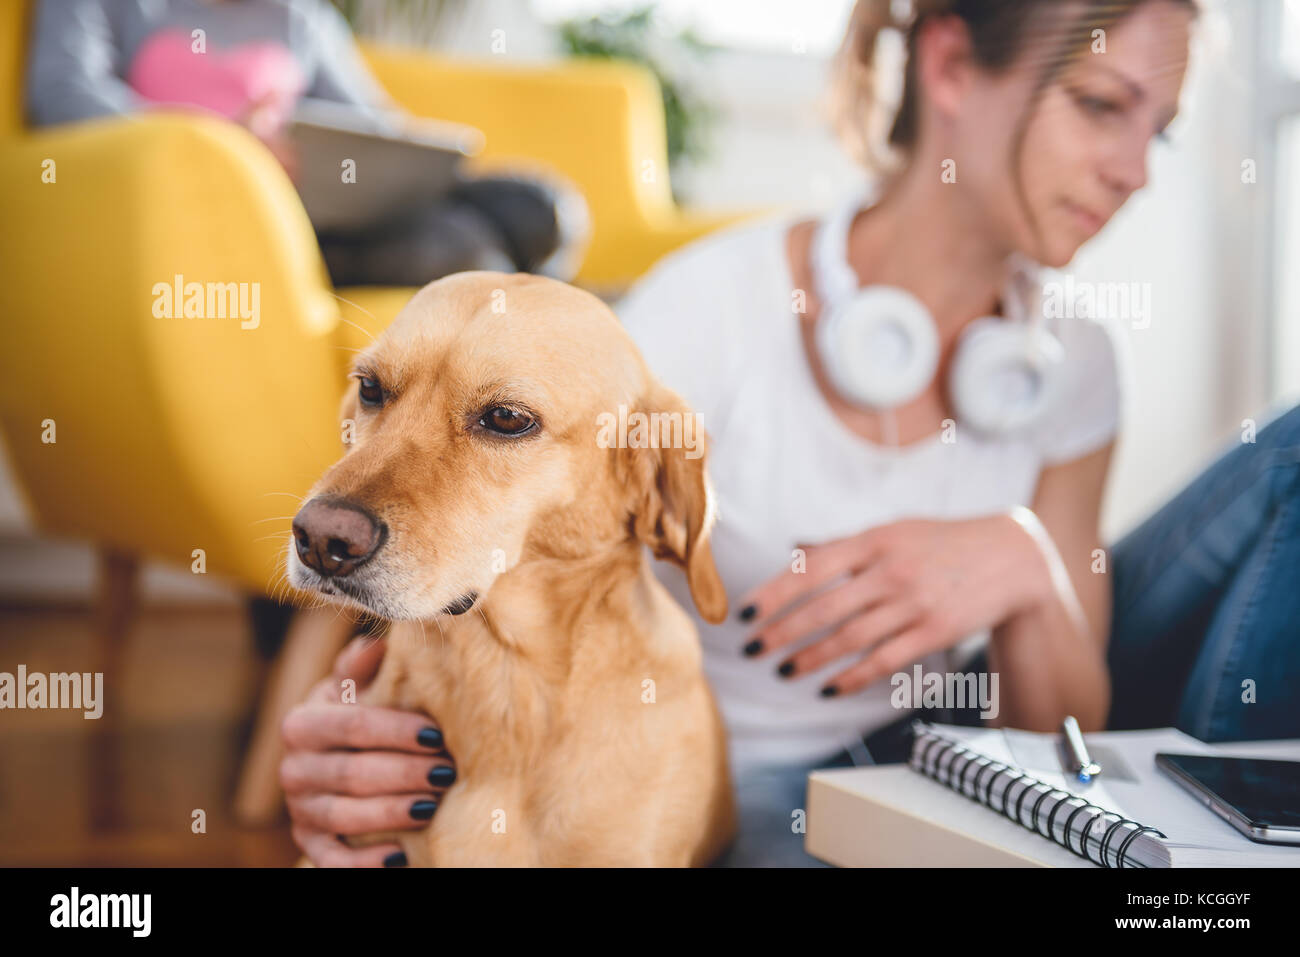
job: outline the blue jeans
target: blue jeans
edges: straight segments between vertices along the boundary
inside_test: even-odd
[[[738,774],[733,783],[737,800],[738,830],[736,839],[728,850],[713,866],[721,867],[830,867],[803,850],[803,823],[806,818],[807,776],[812,770],[829,767],[851,766],[852,762],[845,752],[829,762],[764,767]]]
[[[1108,657],[1113,687],[1109,729],[1174,726],[1206,742],[1300,737],[1300,408],[1295,408],[1260,429],[1254,443],[1238,442],[1165,506],[1113,547],[1111,556],[1114,597],[1113,618]]]

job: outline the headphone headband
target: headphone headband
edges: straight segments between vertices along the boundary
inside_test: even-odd
[[[852,223],[859,211],[875,199],[875,189],[856,191],[849,201],[841,204],[824,217],[815,234],[811,248],[812,271],[817,294],[824,308],[846,300],[859,288],[858,278],[848,262],[848,241]]]
[[[810,254],[815,290],[824,307],[845,301],[859,289],[858,277],[848,262],[848,242],[852,224],[858,213],[877,199],[877,190],[874,185],[855,191],[850,200],[834,208],[824,218],[816,230],[810,250]],[[1007,320],[1031,324],[1042,317],[1041,301],[1042,297],[1041,265],[1020,252],[1012,252],[1008,258],[1009,270],[1000,299]]]

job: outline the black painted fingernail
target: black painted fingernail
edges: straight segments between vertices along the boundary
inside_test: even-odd
[[[456,780],[456,768],[449,766],[442,765],[432,768],[427,777],[430,784],[436,787],[445,787],[450,785]]]
[[[420,730],[417,735],[417,741],[420,746],[433,749],[438,749],[443,747],[443,736],[440,730],[434,727],[427,727]]]
[[[786,661],[779,666],[778,671],[781,676],[786,677],[790,677],[795,671],[795,664],[791,661]]]
[[[739,620],[743,622],[751,621],[757,615],[757,608],[755,604],[751,603],[742,608],[738,614]]]
[[[763,648],[763,643],[761,638],[756,638],[744,646],[743,653],[747,656],[753,656],[758,654]]]
[[[839,694],[838,686],[830,685],[821,689],[821,695],[824,697],[833,697]]]
[[[384,868],[397,867],[402,867],[407,866],[408,862],[406,855],[403,851],[398,851],[389,855],[384,859],[383,864]]]
[[[411,818],[418,820],[428,820],[433,816],[438,806],[437,802],[430,800],[419,800],[412,804],[409,811]]]

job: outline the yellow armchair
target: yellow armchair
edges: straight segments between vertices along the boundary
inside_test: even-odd
[[[280,552],[269,519],[293,511],[293,500],[267,493],[301,493],[339,450],[337,430],[330,417],[341,391],[341,355],[334,338],[339,316],[307,217],[285,175],[262,145],[243,130],[219,120],[162,115],[89,123],[8,138],[0,155],[0,197],[11,226],[0,233],[0,309],[9,318],[0,368],[4,383],[0,422],[40,528],[189,566],[194,549],[203,549],[207,571],[225,573],[257,589],[269,588]],[[222,317],[228,282],[258,306],[254,318]],[[167,301],[178,279],[202,286],[201,309]],[[220,283],[221,301],[208,302],[207,283]]]
[[[592,214],[592,239],[577,279],[580,284],[611,289],[630,283],[668,251],[742,217],[739,212],[697,213],[679,208],[671,196],[664,117],[658,84],[648,71],[628,63],[597,60],[572,60],[549,66],[508,66],[495,61],[447,60],[408,50],[366,47],[369,66],[389,93],[411,113],[475,125],[487,135],[482,158],[491,163],[513,160],[540,161],[563,173],[583,191]]]

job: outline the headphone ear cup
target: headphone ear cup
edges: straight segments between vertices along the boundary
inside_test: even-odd
[[[990,316],[973,321],[964,332],[955,354],[949,377],[950,395],[959,420],[983,434],[1002,434],[1022,430],[1035,423],[1053,403],[1059,390],[1064,349],[1056,338],[1042,328]]]
[[[830,379],[840,393],[860,405],[872,408],[892,408],[905,403],[921,393],[933,378],[938,364],[939,348],[937,332],[927,309],[919,299],[902,289],[886,286],[869,286],[859,291],[849,300],[831,309],[818,325],[817,340],[819,355]]]

